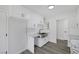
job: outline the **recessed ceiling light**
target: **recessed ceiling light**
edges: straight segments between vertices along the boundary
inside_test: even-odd
[[[49,4],[48,9],[52,9],[56,6],[53,5],[50,5]]]

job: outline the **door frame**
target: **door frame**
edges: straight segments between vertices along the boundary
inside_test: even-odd
[[[8,41],[8,37],[7,34],[8,32],[7,31],[8,27],[7,29],[8,23],[8,14],[7,10],[3,9],[0,8],[0,12],[3,12],[6,18],[5,19],[5,23],[6,21],[5,26],[5,35],[3,35],[5,42],[5,48],[6,48],[4,52],[3,53],[3,54],[7,54]]]

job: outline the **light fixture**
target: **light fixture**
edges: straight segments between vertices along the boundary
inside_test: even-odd
[[[52,9],[56,6],[53,5],[50,5],[49,4],[48,9]]]

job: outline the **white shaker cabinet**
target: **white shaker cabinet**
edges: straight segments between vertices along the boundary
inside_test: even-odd
[[[71,35],[71,47],[70,47],[72,55],[73,54],[79,54],[79,36]]]
[[[15,6],[17,5],[13,6],[9,6],[9,16],[20,18],[24,18],[25,14],[24,16],[23,8],[20,6]]]

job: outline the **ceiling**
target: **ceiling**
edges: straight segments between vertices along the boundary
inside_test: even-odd
[[[24,7],[29,9],[45,17],[49,17],[48,18],[53,16],[54,15],[60,14],[58,15],[65,13],[67,13],[75,11],[78,6],[76,5],[55,5],[55,8],[51,10],[48,9],[48,5],[25,5]]]

